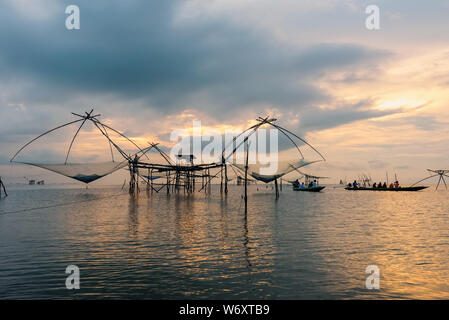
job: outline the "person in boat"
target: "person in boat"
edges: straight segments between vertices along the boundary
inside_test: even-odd
[[[379,182],[377,186],[377,188],[382,188],[382,182]]]
[[[305,188],[305,186],[304,182],[302,182],[300,188],[303,189]]]
[[[298,179],[296,179],[293,184],[294,184],[295,187],[299,187],[300,185],[300,183]]]
[[[358,184],[356,180],[355,179],[352,185],[354,189],[358,188]]]
[[[317,180],[314,180],[313,183],[313,187],[317,187]]]
[[[397,181],[395,181],[394,186],[395,188],[399,188],[399,182]]]
[[[392,189],[394,188],[394,184],[392,183],[390,183],[389,188]]]
[[[387,184],[385,181],[382,187],[385,189],[387,188]]]
[[[373,188],[377,188],[377,186],[376,182],[374,182],[373,187]]]
[[[311,181],[308,186],[310,188],[314,187],[313,186],[313,182]]]

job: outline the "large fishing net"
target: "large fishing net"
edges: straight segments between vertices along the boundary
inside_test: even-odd
[[[92,182],[125,167],[135,154],[136,156],[135,147],[142,156],[145,152],[137,146],[133,141],[119,132],[109,126],[98,120],[98,115],[93,115],[93,110],[82,115],[74,114],[80,118],[64,124],[43,133],[30,141],[18,150],[16,154],[12,157],[11,162],[30,165],[48,170],[87,184]],[[134,155],[129,154],[129,146],[124,147],[124,142],[132,145]],[[26,148],[31,155],[31,158],[23,155],[22,151]],[[99,156],[96,152],[102,148],[107,154]],[[39,139],[41,143],[37,144],[33,151],[33,142]],[[58,138],[50,137],[56,133],[54,132],[58,132]],[[78,141],[81,137],[87,140],[81,143]],[[78,155],[72,155],[72,151],[77,151]],[[109,161],[106,160],[108,152],[110,154]],[[94,158],[97,162],[86,161]],[[66,138],[68,136],[72,137],[68,142]],[[78,145],[74,142],[77,138]],[[41,159],[37,162],[35,158]],[[89,125],[91,129],[86,129]],[[86,130],[81,131],[82,127]]]
[[[302,138],[287,129],[276,124],[276,119],[262,118],[259,117],[254,125],[235,137],[232,142],[227,144],[224,148],[222,154],[222,162],[227,163],[236,168],[243,174],[246,170],[246,166],[248,175],[257,180],[265,183],[269,183],[286,175],[300,168],[319,161],[325,161],[325,159],[315,148]],[[254,154],[259,152],[255,152],[256,149],[251,150],[251,147],[260,146],[260,142],[257,133],[262,127],[269,128],[272,130],[276,130],[279,137],[276,141],[269,141],[271,150],[271,144],[275,143],[279,146],[283,146],[285,155],[281,157],[281,153],[274,152],[277,159],[266,162],[267,158],[263,161],[259,161],[258,155],[254,161]],[[306,146],[311,154],[317,155],[321,158],[317,160],[306,160],[300,146]],[[267,146],[263,146],[264,154]],[[253,155],[249,161],[249,154]],[[244,158],[246,152],[246,161]]]
[[[30,165],[42,168],[65,176],[79,181],[87,184],[114,172],[126,166],[128,162],[124,161],[120,163],[114,162],[90,163],[77,163],[55,164],[47,164],[33,163],[19,162],[21,163]]]
[[[287,174],[300,168],[308,165],[317,161],[307,161],[303,159],[300,159],[294,162],[286,161],[282,162],[278,162],[276,170],[268,170],[273,172],[270,174],[261,174],[267,169],[266,165],[260,163],[252,164],[248,164],[248,174],[255,179],[262,182],[267,183],[271,182],[277,179],[282,177]],[[243,172],[245,171],[245,164],[235,164],[231,164],[236,167]]]

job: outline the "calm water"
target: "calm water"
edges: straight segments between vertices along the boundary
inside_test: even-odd
[[[449,198],[447,192],[428,190],[416,193],[352,192],[329,187],[319,194],[294,192],[285,186],[277,202],[271,190],[252,186],[246,220],[239,186],[232,186],[227,197],[221,197],[217,186],[212,186],[212,195],[197,194],[193,196],[141,193],[137,199],[121,193],[120,188],[58,189],[36,187],[9,191],[10,197],[0,200],[0,298],[73,298],[78,299],[109,298],[188,299],[208,298],[219,299],[312,299],[433,298],[449,298]],[[65,267],[70,264],[78,264],[81,274],[81,290],[65,290]],[[373,264],[380,268],[380,290],[367,290],[365,268]],[[10,212],[24,209],[45,206],[49,208],[32,211]],[[51,207],[60,203],[66,206]]]

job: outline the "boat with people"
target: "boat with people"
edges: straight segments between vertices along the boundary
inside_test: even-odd
[[[379,184],[374,183],[371,187],[370,183],[368,186],[364,183],[365,184],[361,184],[354,180],[353,184],[349,183],[345,188],[345,190],[358,191],[389,191],[394,192],[409,191],[419,191],[428,188],[428,186],[414,186],[404,187],[400,186],[398,181],[396,181],[388,186],[386,182],[383,183],[383,185],[380,181]]]
[[[292,184],[294,192],[295,191],[315,192],[319,192],[325,188],[325,186],[323,186],[319,185],[319,179],[324,179],[328,177],[320,177],[311,175],[304,173],[299,170],[295,170],[299,173],[305,178],[305,182],[300,183],[298,179],[294,181],[288,181]]]
[[[347,186],[346,188],[345,186],[345,190],[359,191],[390,191],[394,192],[405,191],[419,191],[428,188],[428,186],[418,186],[408,187],[388,188],[383,188],[363,187],[355,187],[355,189],[352,185],[351,187]]]
[[[306,187],[302,188],[299,186],[295,186],[294,184],[293,189],[294,191],[298,191],[315,192],[319,192],[325,188],[325,186]]]

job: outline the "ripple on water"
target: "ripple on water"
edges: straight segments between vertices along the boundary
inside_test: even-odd
[[[73,298],[78,299],[112,298],[195,299],[199,298],[230,299],[252,298],[293,299],[449,298],[449,286],[446,279],[449,269],[449,230],[448,226],[449,198],[446,193],[429,190],[416,193],[347,192],[341,189],[328,188],[321,194],[298,193],[284,186],[280,199],[276,202],[271,191],[251,186],[246,219],[240,188],[231,185],[229,195],[221,197],[218,186],[214,186],[210,198],[198,193],[193,196],[142,193],[137,200],[125,195],[115,196],[121,191],[117,188],[12,190],[8,198],[0,201],[0,298]],[[73,263],[80,267],[81,289],[75,292],[65,289],[65,267]],[[365,268],[376,264],[380,270],[381,290],[367,290]],[[39,206],[50,206],[41,210],[7,213]],[[54,206],[79,200],[77,204]]]

